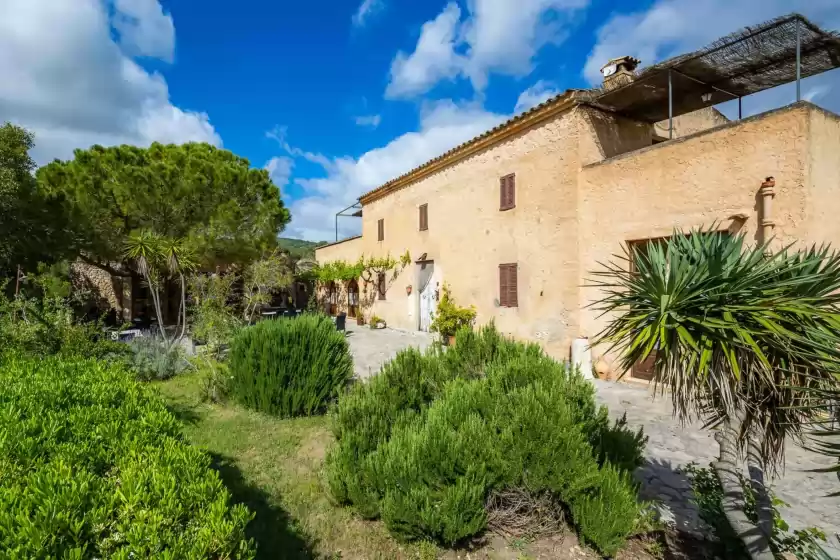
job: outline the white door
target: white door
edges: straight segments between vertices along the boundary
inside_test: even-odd
[[[423,285],[420,294],[420,331],[429,332],[437,304],[435,296],[436,288],[436,284],[432,279],[430,275],[424,286]]]

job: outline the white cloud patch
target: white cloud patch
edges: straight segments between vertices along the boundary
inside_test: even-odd
[[[109,21],[108,9],[101,0],[5,0],[0,3],[0,98],[0,122],[8,120],[28,128],[36,135],[33,155],[38,163],[44,163],[54,158],[69,159],[74,148],[86,148],[95,143],[109,145],[124,143],[147,145],[154,141],[168,142],[205,141],[218,145],[222,142],[205,113],[189,111],[171,105],[167,83],[160,74],[148,72],[132,59],[131,55],[171,57],[173,37],[155,31],[140,42],[133,38],[130,49],[126,43],[134,32],[120,34],[120,45],[113,38],[111,24],[124,15],[135,19],[136,30],[163,29],[159,17],[166,18],[156,0],[121,0],[113,5],[113,19]],[[158,11],[148,10],[150,1]],[[129,12],[119,12],[121,6]]]
[[[288,184],[294,164],[294,160],[292,158],[285,156],[276,156],[269,160],[263,168],[268,171],[270,177],[276,186],[282,189],[284,187]]]
[[[377,128],[381,122],[381,115],[377,114],[372,115],[364,115],[355,117],[355,123],[360,126],[363,126],[373,128]]]
[[[368,21],[370,17],[384,8],[384,0],[363,0],[353,17],[352,22],[355,27],[363,27]]]
[[[456,3],[452,2],[434,19],[423,24],[415,50],[410,55],[399,51],[391,65],[391,78],[386,91],[386,97],[390,98],[409,97],[424,93],[439,81],[455,78],[466,64],[463,57],[455,52],[456,42],[461,11]]]
[[[642,60],[644,65],[650,65],[672,56],[700,48],[720,37],[749,25],[753,25],[797,10],[817,23],[831,29],[840,28],[840,4],[835,0],[755,0],[658,0],[645,11],[614,14],[598,31],[596,44],[589,56],[584,69],[584,76],[594,85],[601,81],[600,68],[609,59],[626,55],[634,56]],[[803,98],[807,98],[810,90],[812,99],[834,110],[840,110],[840,96],[825,95],[830,91],[840,91],[840,73],[834,71],[803,81]],[[745,116],[783,105],[795,99],[795,86],[790,84],[748,97],[744,101]],[[729,116],[737,116],[737,106],[730,102],[723,107]]]
[[[467,3],[468,12],[463,16],[456,2],[450,2],[436,18],[423,25],[415,50],[411,53],[399,52],[392,63],[390,80],[385,97],[394,98],[411,97],[425,93],[441,81],[468,78],[476,90],[481,92],[486,88],[489,74],[493,72],[513,76],[525,76],[533,70],[533,60],[538,51],[547,44],[559,44],[565,39],[568,27],[576,13],[588,5],[589,0],[471,0]]]
[[[335,240],[335,213],[356,201],[359,196],[449,150],[498,124],[509,116],[492,113],[474,105],[459,105],[447,100],[425,105],[422,109],[419,130],[400,135],[385,146],[369,151],[357,159],[345,157],[331,159],[323,165],[325,177],[320,178],[298,179],[294,182],[304,188],[306,195],[291,204],[292,221],[286,231],[292,236],[315,240]],[[340,236],[358,235],[360,223],[358,219],[347,218],[339,220]],[[302,154],[307,152],[292,149]]]
[[[169,62],[173,61],[175,44],[175,29],[171,15],[164,13],[162,7],[157,0],[114,0],[114,15],[112,21],[113,26],[120,36],[120,43],[127,52],[133,55],[155,57]]]
[[[518,98],[515,106],[514,113],[520,113],[538,105],[559,94],[560,92],[554,84],[545,80],[540,80],[532,86],[521,93]]]

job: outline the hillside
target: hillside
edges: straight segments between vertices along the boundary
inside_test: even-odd
[[[279,247],[290,252],[289,253],[296,257],[314,257],[315,248],[327,244],[327,241],[322,241],[316,242],[290,238],[279,238],[278,243]]]

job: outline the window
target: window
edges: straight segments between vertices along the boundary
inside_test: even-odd
[[[500,211],[512,209],[515,207],[515,174],[510,174],[500,178]]]
[[[419,230],[424,231],[428,230],[428,204],[422,204],[419,208]]]
[[[500,293],[499,299],[501,307],[518,307],[518,294],[517,263],[500,264],[499,269]]]
[[[386,277],[385,273],[380,272],[378,273],[377,282],[378,300],[385,300],[386,288]]]
[[[378,222],[378,241],[384,241],[384,219],[379,219]]]

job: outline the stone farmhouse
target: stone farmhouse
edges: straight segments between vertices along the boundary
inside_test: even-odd
[[[552,356],[568,358],[573,340],[596,336],[606,322],[587,306],[598,297],[597,289],[585,287],[589,273],[627,246],[632,249],[681,229],[714,228],[760,241],[840,244],[840,116],[802,100],[752,117],[729,121],[712,106],[729,100],[740,109],[740,97],[793,81],[801,98],[799,79],[840,66],[840,38],[795,13],[727,36],[706,47],[637,72],[638,59],[623,56],[605,64],[603,87],[592,90],[569,90],[361,196],[350,212],[361,217],[361,234],[317,249],[317,262],[356,261],[361,255],[398,257],[408,251],[413,262],[375,278],[323,286],[321,294],[331,311],[384,319],[390,327],[427,331],[444,282],[460,306],[475,305],[479,325],[493,320],[500,330],[516,338],[538,341]],[[645,379],[650,372],[640,363],[630,374]]]

